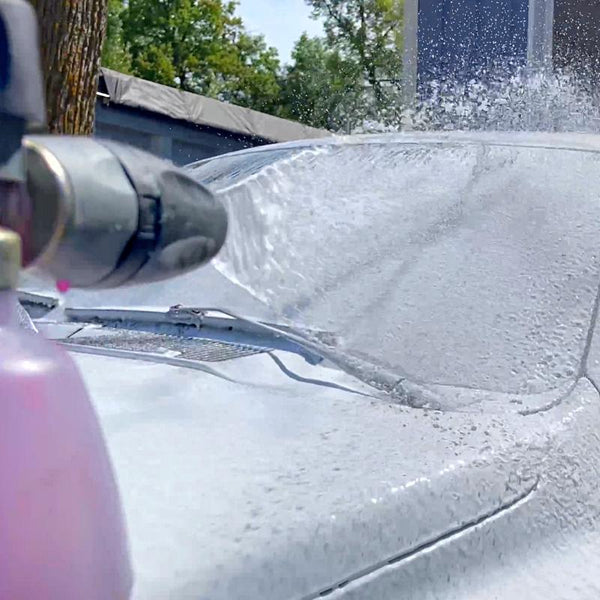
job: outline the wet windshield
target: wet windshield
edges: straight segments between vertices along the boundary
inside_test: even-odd
[[[145,170],[163,182],[163,162],[147,167],[143,155],[102,142],[91,146],[99,154],[109,151],[115,167],[111,185],[123,188],[123,202],[112,191],[99,193],[122,217],[92,239],[86,232],[71,255],[70,236],[60,235],[68,251],[54,253],[51,273],[71,306],[171,307],[176,304],[229,310],[248,318],[324,333],[338,355],[364,360],[397,378],[426,383],[523,394],[562,389],[579,376],[593,314],[598,275],[596,244],[598,161],[593,139],[545,136],[498,131],[599,131],[597,44],[579,42],[592,37],[595,12],[576,14],[542,0],[485,7],[472,13],[460,2],[405,9],[404,3],[300,1],[302,19],[317,29],[289,37],[284,47],[270,47],[260,30],[245,29],[264,9],[249,9],[252,0],[215,4],[213,17],[226,28],[200,34],[206,15],[198,2],[189,14],[177,3],[164,7],[160,17],[143,2],[111,2],[98,93],[105,101],[76,130],[63,132],[59,100],[48,103],[49,127],[58,133],[92,133],[99,139],[126,142],[183,166],[225,203],[229,218],[226,246],[212,262],[226,236],[225,212],[220,205],[191,232],[192,214],[201,204],[185,203],[183,188],[166,184],[156,211],[137,210],[140,197],[147,197]],[[86,207],[68,225],[92,231],[111,211],[92,212]],[[485,132],[469,141],[462,134],[448,134],[441,144],[423,132],[466,130]],[[156,218],[154,244],[135,253],[132,248],[145,240],[146,218]],[[212,60],[182,60],[180,41],[192,57],[203,47]],[[147,283],[203,263],[209,264],[163,283]],[[25,276],[24,287],[50,292],[55,284],[41,285]],[[189,22],[189,31],[179,40],[179,29],[165,23]],[[81,184],[86,203],[95,197],[87,180]],[[67,159],[85,154],[93,172],[93,153],[72,152]],[[174,205],[195,209],[175,218]],[[142,285],[132,288],[120,287],[130,277]]]
[[[600,220],[600,208],[595,191],[600,183],[600,154],[559,148],[565,142],[536,147],[473,143],[427,144],[392,137],[355,142],[243,154],[191,167],[194,177],[211,185],[226,203],[232,223],[225,249],[216,260],[217,269],[274,310],[281,320],[334,333],[338,349],[418,381],[523,393],[536,393],[559,387],[577,375],[585,346],[599,278],[597,224]]]

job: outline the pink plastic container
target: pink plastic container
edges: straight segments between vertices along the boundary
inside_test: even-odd
[[[125,532],[117,487],[99,424],[78,371],[66,352],[41,336],[17,328],[16,299],[13,291],[0,290],[0,600],[124,600],[129,597],[132,580]]]

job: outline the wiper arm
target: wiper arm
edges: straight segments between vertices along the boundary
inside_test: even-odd
[[[320,341],[308,338],[303,332],[286,326],[267,324],[249,319],[227,310],[210,308],[205,310],[219,312],[237,320],[251,324],[261,329],[294,342],[305,349],[326,359],[346,373],[375,388],[391,396],[395,402],[416,408],[421,408],[425,407],[436,408],[440,401],[431,390],[417,382],[412,380],[406,375],[400,375],[374,364],[367,360],[345,354],[340,352]]]
[[[201,320],[210,312],[220,313],[241,322],[248,324],[272,335],[295,343],[306,350],[329,361],[340,369],[379,390],[400,396],[406,395],[401,384],[407,379],[360,358],[352,357],[339,352],[322,342],[309,338],[302,332],[287,326],[268,324],[241,316],[226,309],[218,308],[197,308],[174,305],[167,314],[173,314],[179,318],[190,319],[191,323],[195,319]]]

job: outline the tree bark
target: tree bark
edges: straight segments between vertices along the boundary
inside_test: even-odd
[[[108,0],[30,0],[37,11],[40,30],[42,62],[44,72],[48,126],[51,133],[89,135],[93,132],[96,94],[101,52],[106,32],[107,10]]]

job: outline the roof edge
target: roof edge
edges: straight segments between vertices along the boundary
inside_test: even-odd
[[[327,137],[333,134],[328,131],[312,127],[250,109],[152,82],[105,68],[101,68],[101,87],[107,90],[109,101],[119,105],[142,109],[175,119],[203,126],[207,126],[247,136],[260,138],[273,142],[283,142],[295,140]]]

